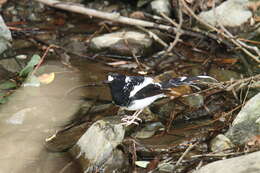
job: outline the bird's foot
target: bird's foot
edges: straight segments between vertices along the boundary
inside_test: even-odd
[[[142,120],[136,116],[134,115],[130,116],[126,115],[125,117],[121,119],[122,121],[122,123],[120,124],[127,126],[132,125],[130,124],[134,124],[138,125],[140,124],[136,121],[142,122]]]

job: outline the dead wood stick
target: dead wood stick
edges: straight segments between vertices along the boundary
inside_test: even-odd
[[[62,9],[64,10],[82,14],[90,16],[99,18],[113,21],[130,25],[146,27],[156,28],[164,30],[176,32],[176,28],[169,26],[146,21],[122,16],[118,13],[112,13],[104,12],[93,9],[87,8],[79,4],[63,2],[58,1],[54,0],[35,0],[49,6],[56,8]]]
[[[218,33],[226,39],[229,40],[235,45],[239,48],[246,54],[254,60],[259,63],[260,63],[260,58],[259,60],[260,54],[260,52],[256,46],[249,46],[244,43],[244,42],[237,40],[231,35],[230,34],[225,32],[221,32],[220,30],[204,21],[197,16],[188,6],[186,2],[184,0],[180,0],[182,3],[184,7],[190,14],[193,17],[199,22],[209,28]],[[257,55],[255,55],[248,50],[247,49],[253,50]]]
[[[88,8],[85,7],[79,4],[66,2],[62,2],[55,0],[35,0],[49,6],[60,9],[77,13],[103,19],[125,24],[136,26],[146,27],[159,29],[167,31],[171,33],[181,33],[185,35],[189,35],[194,37],[205,38],[209,37],[210,38],[214,40],[219,41],[227,45],[229,44],[229,43],[213,34],[207,33],[199,33],[194,31],[190,31],[181,29],[177,29],[176,27],[159,24],[152,22],[136,19],[131,18],[122,16],[118,13],[112,13],[104,12]]]

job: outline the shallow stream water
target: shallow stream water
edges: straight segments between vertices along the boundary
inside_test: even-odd
[[[91,98],[100,97],[106,100],[110,99],[106,88],[104,87],[84,89],[77,90],[71,94],[72,96],[65,97],[66,92],[72,88],[86,83],[87,82],[93,82],[101,80],[105,78],[105,76],[98,64],[90,63],[88,61],[82,60],[80,62],[74,61],[75,65],[78,66],[78,70],[66,67],[58,61],[53,61],[48,61],[42,66],[44,73],[55,72],[55,79],[52,83],[38,87],[21,87],[10,97],[8,103],[1,106],[0,115],[0,148],[1,152],[0,173],[50,173],[65,172],[69,173],[78,172],[77,166],[72,164],[70,158],[66,153],[55,153],[47,151],[45,147],[45,139],[54,134],[56,130],[59,130],[64,123],[69,120],[72,115],[78,110],[81,102],[78,96],[83,96]]]

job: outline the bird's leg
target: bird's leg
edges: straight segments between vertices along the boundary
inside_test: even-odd
[[[142,121],[139,117],[138,119],[138,115],[144,110],[142,109],[139,110],[135,111],[135,113],[133,115],[129,116],[127,116],[121,119],[123,122],[122,124],[127,126],[133,124],[134,124],[138,125],[139,123],[134,120],[141,121]]]

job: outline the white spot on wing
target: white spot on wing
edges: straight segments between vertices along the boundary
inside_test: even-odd
[[[138,85],[134,86],[133,90],[131,91],[129,96],[132,97],[133,96],[140,90],[146,86],[150,84],[153,84],[154,83],[152,78],[148,77],[145,77],[143,82]]]
[[[181,76],[180,81],[183,81],[187,79],[187,77],[182,77]]]
[[[209,76],[196,76],[203,79],[210,79],[216,81],[218,81],[214,78]]]

